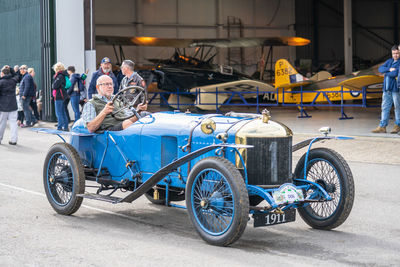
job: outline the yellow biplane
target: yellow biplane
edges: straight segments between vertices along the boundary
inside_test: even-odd
[[[275,97],[279,103],[315,103],[351,100],[361,100],[364,94],[366,99],[375,99],[381,97],[383,78],[378,71],[379,64],[367,70],[356,72],[350,75],[345,75],[334,77],[326,71],[319,72],[310,78],[307,78],[297,72],[297,70],[285,59],[281,59],[276,62],[275,69],[275,87],[278,93]]]

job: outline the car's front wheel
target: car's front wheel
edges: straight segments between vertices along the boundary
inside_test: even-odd
[[[203,239],[212,245],[225,246],[233,243],[241,236],[245,229],[247,224],[249,211],[249,199],[247,189],[242,176],[232,163],[224,158],[214,157],[209,157],[200,161],[194,166],[189,175],[186,187],[186,204],[190,218],[196,230]]]

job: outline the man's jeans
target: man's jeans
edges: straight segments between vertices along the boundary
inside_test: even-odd
[[[75,121],[77,121],[80,117],[80,113],[79,106],[80,96],[78,95],[76,96],[71,96],[70,100],[72,108],[74,112],[75,116]]]
[[[57,129],[60,130],[68,130],[68,120],[65,111],[64,104],[64,100],[56,100],[55,103],[55,110],[58,121],[58,124]]]
[[[390,115],[390,111],[393,104],[394,104],[395,110],[395,123],[400,126],[400,92],[384,91],[382,97],[382,103],[381,107],[382,111],[381,116],[380,127],[386,127],[388,124]]]
[[[30,103],[32,99],[32,97],[25,97],[25,99],[23,99],[21,98],[23,106],[24,116],[25,114],[26,124],[27,126],[31,126],[35,121],[36,123],[36,119],[34,119],[30,106]]]

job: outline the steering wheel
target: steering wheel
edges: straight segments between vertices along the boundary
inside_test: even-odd
[[[115,109],[111,114],[115,119],[123,121],[132,117],[135,116],[139,119],[141,118],[137,111],[135,107],[143,96],[142,104],[145,104],[147,100],[147,95],[145,89],[139,86],[130,86],[121,90],[113,97],[112,102]]]

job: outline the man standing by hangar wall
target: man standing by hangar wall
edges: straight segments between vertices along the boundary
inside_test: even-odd
[[[400,97],[398,85],[396,81],[396,77],[398,76],[399,64],[399,60],[400,54],[397,45],[394,45],[391,50],[392,54],[392,58],[387,60],[383,65],[379,67],[379,72],[383,73],[384,75],[382,102],[381,108],[382,110],[381,115],[381,119],[380,123],[378,127],[371,132],[374,133],[386,133],[386,126],[388,125],[391,107],[394,103],[395,111],[395,125],[391,133],[396,133],[400,132]]]
[[[112,68],[111,61],[108,57],[104,57],[101,61],[100,67],[97,71],[93,73],[88,92],[88,98],[91,99],[93,94],[97,94],[96,87],[96,82],[99,77],[103,75],[108,75],[112,79],[114,86],[114,94],[118,93],[118,88],[119,86],[116,78],[112,71]]]

